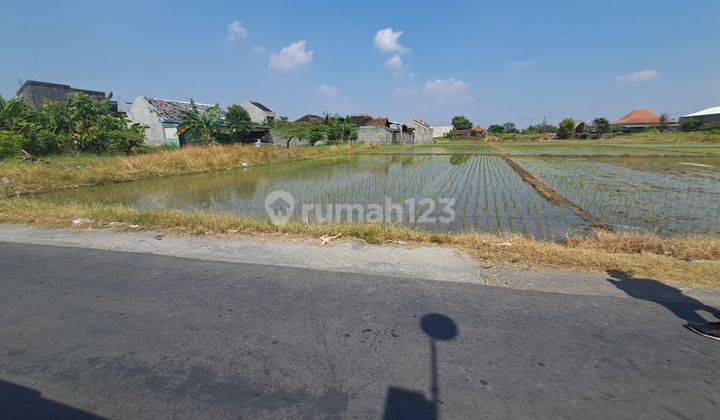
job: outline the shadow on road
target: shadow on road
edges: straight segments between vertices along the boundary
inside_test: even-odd
[[[636,278],[625,272],[618,270],[608,270],[607,273],[612,278],[606,279],[613,285],[624,292],[631,297],[656,303],[663,306],[680,318],[689,322],[708,322],[697,311],[706,311],[718,317],[720,313],[720,310],[705,304],[693,298],[686,295],[680,290],[653,279],[645,278]]]
[[[103,418],[92,414],[42,397],[39,391],[0,380],[0,418],[5,419],[81,419],[86,420]]]
[[[389,388],[386,396],[384,418],[386,420],[406,419],[427,420],[433,420],[438,418],[438,406],[440,402],[440,391],[437,367],[437,341],[452,341],[458,334],[458,328],[454,321],[450,318],[441,314],[434,313],[426,315],[421,319],[420,326],[425,333],[429,337],[431,381],[431,394],[430,399],[426,398],[423,392],[393,387]]]

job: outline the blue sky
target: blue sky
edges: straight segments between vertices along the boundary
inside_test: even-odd
[[[720,1],[564,1],[398,1],[394,2],[286,1],[127,1],[123,2],[3,0],[0,18],[0,94],[7,98],[17,89],[15,78],[67,83],[77,87],[110,91],[124,103],[139,95],[219,103],[224,106],[253,98],[292,118],[323,111],[383,115],[398,120],[415,117],[442,124],[460,112],[482,125],[512,121],[522,127],[546,117],[551,123],[567,117],[585,120],[602,115],[614,120],[634,108],[646,107],[675,117],[720,103]]]

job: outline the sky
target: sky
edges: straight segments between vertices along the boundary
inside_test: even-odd
[[[343,114],[364,113],[402,121],[413,118],[444,125],[459,113],[484,126],[511,121],[522,127],[547,120],[553,124],[566,117],[584,121],[602,116],[614,120],[635,108],[647,108],[676,117],[720,104],[720,1],[608,0],[600,2],[579,0],[515,1],[231,1],[67,1],[0,0],[0,96],[13,96],[20,80],[36,80],[68,84],[75,87],[112,92],[123,105],[138,95],[228,105],[249,99],[259,101],[290,119],[326,112]]]

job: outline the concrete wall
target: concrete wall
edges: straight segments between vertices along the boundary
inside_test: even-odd
[[[288,139],[287,137],[282,135],[276,130],[271,130],[272,142],[274,144],[283,147],[287,147],[288,145],[287,141]],[[295,137],[290,141],[290,147],[297,147],[301,145],[307,145],[310,143],[306,140]]]
[[[241,105],[249,114],[252,122],[261,124],[265,122],[268,117],[273,119],[277,116],[274,112],[270,112],[264,111],[253,104],[249,101],[244,101]]]
[[[451,125],[447,126],[431,126],[432,132],[432,137],[434,138],[438,138],[443,137],[449,133],[453,128],[453,127],[454,126]]]
[[[137,123],[146,126],[145,133],[145,144],[148,146],[161,146],[166,144],[165,128],[161,122],[159,116],[154,111],[150,104],[142,97],[138,95],[133,102],[128,111],[128,118],[131,123]]]
[[[393,141],[393,131],[386,128],[387,127],[371,126],[362,126],[358,128],[358,141],[367,142],[375,142],[381,144],[391,144]]]
[[[413,143],[425,143],[432,142],[433,138],[433,129],[425,125],[421,124],[414,120],[410,120],[404,123],[406,126],[414,128],[414,134]]]

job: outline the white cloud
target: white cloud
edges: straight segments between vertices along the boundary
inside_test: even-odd
[[[256,45],[251,48],[250,52],[254,54],[263,54],[266,50],[266,48],[265,47]]]
[[[407,52],[409,49],[403,46],[399,43],[399,39],[403,32],[404,31],[395,31],[391,28],[380,29],[375,35],[374,40],[375,47],[382,52],[393,53],[397,53],[401,54]]]
[[[228,42],[234,42],[239,39],[243,39],[248,37],[247,29],[243,26],[242,21],[236,20],[227,25],[228,35]]]
[[[424,88],[427,93],[433,96],[440,98],[452,99],[471,100],[471,96],[469,94],[469,83],[464,81],[452,78],[450,79],[443,79],[429,80],[424,84]]]
[[[644,82],[659,78],[661,74],[656,70],[641,70],[643,71],[634,72],[616,76],[616,81],[625,82]]]
[[[340,90],[336,87],[329,85],[325,84],[321,84],[315,91],[317,94],[325,96],[337,96],[340,92]]]
[[[450,79],[443,79],[429,80],[420,86],[416,85],[406,88],[397,88],[393,90],[393,94],[400,96],[411,96],[417,99],[423,98],[440,103],[467,102],[474,101],[469,92],[470,83],[452,78]]]
[[[404,68],[403,62],[401,58],[398,54],[395,54],[385,61],[385,65],[390,68],[397,70],[400,70]]]
[[[513,60],[508,63],[508,67],[515,69],[524,69],[534,67],[538,64],[538,61],[534,60]]]
[[[314,51],[306,50],[306,40],[301,40],[296,42],[295,42],[284,48],[278,53],[271,53],[270,56],[269,67],[272,68],[284,70],[288,70],[300,66],[310,64],[313,60]]]

